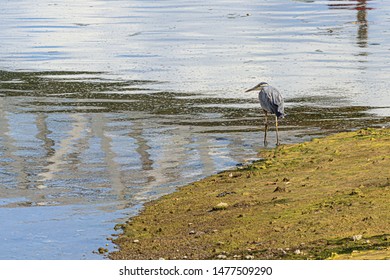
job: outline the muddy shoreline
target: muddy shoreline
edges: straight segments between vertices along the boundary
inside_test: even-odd
[[[116,225],[121,233],[113,240],[120,250],[107,254],[110,259],[330,259],[390,259],[390,233],[388,225],[390,218],[390,180],[388,172],[390,168],[390,129],[363,129],[355,132],[340,133],[300,144],[282,145],[275,149],[261,150],[260,154],[263,160],[209,177],[180,188],[175,192],[152,202],[147,203],[141,213],[124,224]]]

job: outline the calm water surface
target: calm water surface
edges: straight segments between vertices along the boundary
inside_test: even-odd
[[[389,126],[390,114],[389,74],[390,68],[390,5],[386,0],[348,1],[205,1],[87,1],[0,1],[0,185],[0,259],[98,259],[104,257],[93,253],[98,247],[114,248],[106,238],[114,233],[113,226],[139,211],[143,203],[173,191],[179,186],[255,158],[262,145],[262,115],[255,94],[243,94],[244,90],[261,81],[267,81],[281,90],[285,97],[288,117],[280,123],[282,143],[294,143],[329,133],[369,126]],[[276,141],[270,132],[270,144]]]

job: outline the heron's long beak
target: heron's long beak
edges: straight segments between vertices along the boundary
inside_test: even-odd
[[[257,86],[254,87],[245,91],[246,92],[248,92],[253,91],[258,89]]]

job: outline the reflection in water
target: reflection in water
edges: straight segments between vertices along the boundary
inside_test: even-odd
[[[367,5],[372,1],[368,0],[354,0],[344,1],[334,0],[330,0],[330,2],[337,2],[328,4],[330,8],[337,9],[349,9],[357,11],[357,18],[356,23],[358,26],[357,38],[357,42],[358,46],[362,48],[366,48],[368,43],[368,30],[367,11],[374,9]],[[368,55],[364,51],[361,55]]]
[[[68,132],[66,136],[62,138],[58,145],[57,149],[55,149],[52,155],[47,157],[47,166],[45,166],[44,171],[38,174],[37,178],[37,183],[36,187],[41,189],[47,187],[47,183],[55,179],[56,175],[62,171],[62,166],[66,164],[67,161],[72,161],[72,164],[79,164],[79,160],[80,156],[78,147],[74,144],[78,139],[82,139],[81,135],[86,129],[85,125],[85,121],[82,115],[73,114],[69,116],[74,120],[71,121],[73,125],[72,130]],[[55,142],[46,135],[43,130],[38,134],[47,136],[43,138],[44,143],[51,143]],[[45,122],[43,127],[47,127]]]
[[[368,27],[367,14],[367,10],[370,9],[366,7],[366,1],[360,1],[362,5],[357,8],[357,19],[358,29],[357,42],[359,46],[359,47],[366,48],[368,43]]]
[[[2,174],[1,183],[7,185],[7,191],[2,194],[7,198],[18,197],[20,189],[30,189],[23,195],[26,200],[23,205],[51,205],[93,202],[101,200],[109,200],[118,202],[118,208],[126,207],[130,203],[135,204],[165,192],[164,186],[179,184],[226,167],[242,159],[235,158],[234,153],[240,154],[247,148],[233,144],[226,138],[225,145],[208,144],[208,136],[200,134],[196,137],[194,132],[202,132],[193,128],[196,124],[176,126],[171,122],[190,120],[190,115],[178,119],[176,114],[181,114],[180,110],[189,110],[181,105],[188,103],[206,103],[206,100],[191,101],[176,97],[172,94],[138,94],[124,95],[135,81],[125,83],[76,81],[72,76],[77,77],[78,73],[67,73],[68,80],[62,80],[64,73],[13,73],[1,71],[2,92],[7,95],[1,98],[1,130],[3,136],[0,140],[3,150],[0,170]],[[212,149],[224,150],[218,157],[225,157],[230,164],[215,166],[215,154]],[[224,116],[207,125],[217,129]],[[108,98],[105,92],[114,90],[120,93]],[[28,97],[30,91],[39,91],[39,96]],[[208,110],[199,107],[200,114]],[[152,112],[157,117],[149,117]],[[225,162],[219,158],[216,162]],[[233,146],[237,150],[232,152]]]
[[[327,5],[331,8],[338,9],[346,9],[361,10],[374,9],[372,8],[367,6],[368,3],[373,2],[372,0],[342,0],[344,1],[338,0],[329,0],[330,4]]]

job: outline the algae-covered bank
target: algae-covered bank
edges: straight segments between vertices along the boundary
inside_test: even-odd
[[[120,249],[108,255],[113,259],[317,259],[390,259],[390,129],[364,129],[354,132],[341,133],[301,144],[282,145],[274,149],[260,151],[262,160],[249,165],[221,173],[183,187],[174,193],[167,195],[156,201],[148,203],[140,214],[121,226],[123,232],[114,241]]]

